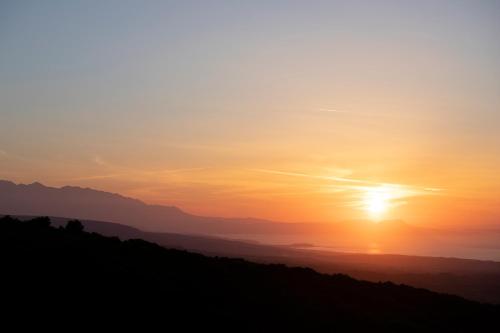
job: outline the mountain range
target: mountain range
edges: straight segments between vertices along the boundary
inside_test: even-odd
[[[8,181],[0,181],[0,213],[14,215],[45,216],[76,218],[80,219],[113,222],[137,228],[143,231],[217,236],[226,238],[251,240],[272,244],[298,244],[337,251],[453,256],[468,258],[500,260],[500,230],[478,230],[470,231],[438,230],[411,225],[398,220],[375,223],[364,221],[335,221],[331,223],[287,223],[254,218],[230,218],[197,216],[184,211],[174,206],[150,205],[139,200],[112,193],[86,188],[67,186],[59,188],[45,186],[39,183],[33,183],[28,185],[18,184]]]
[[[0,212],[13,215],[31,215],[38,216],[43,215],[67,217],[115,222],[137,227],[143,230],[161,232],[175,232],[205,234],[228,234],[265,233],[285,231],[294,232],[294,228],[302,229],[304,224],[289,224],[285,226],[278,223],[264,220],[247,218],[233,218],[205,217],[189,214],[174,206],[150,205],[139,200],[112,193],[86,188],[67,186],[59,188],[49,187],[37,182],[28,185],[15,183],[8,181],[0,181]]]
[[[419,250],[428,245],[447,238],[430,229],[412,227],[399,221],[376,225],[356,224],[350,227],[343,224],[333,225],[277,222],[255,219],[233,219],[195,216],[172,206],[149,205],[138,200],[111,193],[76,187],[51,188],[38,183],[25,185],[0,180],[0,215],[14,215],[24,219],[40,216],[50,216],[54,226],[62,226],[70,219],[80,219],[88,231],[128,239],[140,238],[171,248],[183,249],[213,256],[239,257],[264,263],[284,263],[311,267],[325,273],[345,273],[357,278],[373,281],[392,281],[459,295],[471,299],[500,304],[500,262],[491,261],[406,255],[347,253],[335,247],[318,247],[308,242],[325,236],[335,243],[342,244],[342,239],[356,238],[359,243],[371,241],[368,237],[377,237],[379,242],[392,237],[404,247],[413,246]],[[275,244],[265,241],[277,237],[303,242]],[[488,231],[494,244],[495,232]],[[467,234],[462,238],[471,243]],[[438,244],[444,247],[445,241]]]

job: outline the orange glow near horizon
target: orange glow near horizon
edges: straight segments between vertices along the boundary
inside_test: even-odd
[[[423,169],[409,170],[395,170],[391,164],[369,168],[370,164],[332,167],[335,163],[328,162],[329,168],[324,161],[311,161],[311,165],[298,165],[292,162],[278,163],[269,156],[258,157],[266,160],[268,164],[235,166],[189,167],[180,167],[165,169],[113,158],[99,156],[92,159],[89,166],[70,169],[63,163],[39,168],[37,176],[20,176],[2,175],[2,178],[22,183],[38,181],[50,186],[74,185],[123,194],[151,204],[174,205],[186,211],[197,215],[231,217],[252,217],[287,222],[318,222],[333,223],[352,220],[363,220],[371,223],[386,220],[402,220],[408,223],[432,227],[455,225],[473,226],[472,221],[478,221],[482,224],[494,224],[499,192],[490,187],[495,183],[482,183],[480,178],[465,178],[450,172],[444,174]],[[212,149],[214,157],[230,154],[227,150],[220,153]],[[7,163],[15,158],[8,156],[3,160]],[[482,177],[486,178],[488,174],[483,172]]]

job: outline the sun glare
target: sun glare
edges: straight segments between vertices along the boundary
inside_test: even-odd
[[[378,221],[382,218],[389,208],[392,196],[389,188],[382,186],[376,187],[367,189],[364,194],[363,203],[363,208],[369,215],[372,220]]]

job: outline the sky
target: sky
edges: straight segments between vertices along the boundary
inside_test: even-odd
[[[122,193],[149,203],[175,205],[194,214],[225,216],[250,216],[283,221],[330,222],[365,219],[369,220],[398,219],[425,226],[500,224],[500,1],[68,1],[0,1],[0,178],[25,183],[37,181],[53,186],[75,185]]]

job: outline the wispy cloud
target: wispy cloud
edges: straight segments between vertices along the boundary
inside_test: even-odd
[[[293,177],[299,177],[313,179],[319,179],[336,183],[342,183],[331,186],[338,191],[342,190],[361,191],[365,191],[370,188],[377,187],[387,187],[392,188],[395,192],[404,193],[404,196],[412,196],[430,194],[434,194],[438,192],[444,191],[444,189],[431,187],[409,185],[403,184],[369,181],[371,180],[352,178],[323,175],[313,175],[304,173],[265,169],[250,169],[257,172],[281,175]]]
[[[341,114],[358,116],[365,117],[395,117],[395,115],[387,114],[389,113],[373,112],[369,112],[357,111],[341,109],[331,108],[317,108],[319,109],[314,109],[313,112],[329,114]]]
[[[353,113],[351,112],[346,110],[332,109],[324,108],[320,108],[314,111],[320,112],[331,113]]]
[[[105,174],[103,175],[93,175],[89,176],[79,177],[68,179],[66,180],[71,181],[82,181],[97,180],[102,179],[119,178],[124,176],[124,174]]]
[[[166,169],[147,171],[142,171],[140,172],[146,175],[169,175],[173,174],[186,173],[188,172],[205,170],[208,168],[198,167],[195,167],[191,168],[184,168]]]
[[[112,166],[104,160],[101,156],[97,155],[96,154],[93,158],[93,162],[98,165],[107,167]]]
[[[102,169],[100,173],[96,173],[86,176],[76,177],[63,180],[66,181],[87,181],[105,179],[119,179],[143,181],[148,180],[155,181],[165,181],[178,174],[193,172],[206,169],[206,168],[197,167],[189,168],[180,168],[148,170],[133,168],[112,163],[105,159],[100,155],[96,155],[91,158],[91,161]]]
[[[282,175],[297,177],[301,177],[315,179],[319,179],[330,180],[339,182],[354,183],[369,183],[369,182],[362,180],[350,178],[331,176],[317,175],[313,175],[295,172],[291,172],[275,170],[265,169],[249,169],[251,170],[259,172],[266,173]]]

